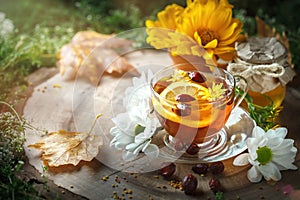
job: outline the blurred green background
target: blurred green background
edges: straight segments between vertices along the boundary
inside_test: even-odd
[[[85,28],[102,29],[102,31],[118,31],[124,29],[132,28],[132,26],[139,26],[143,25],[143,20],[147,17],[155,15],[158,11],[163,9],[166,5],[174,3],[184,6],[186,5],[185,0],[153,0],[151,1],[141,0],[58,0],[0,0],[0,11],[6,13],[8,18],[12,19],[18,28],[27,31],[38,23],[42,23],[50,25],[68,24],[77,28]],[[300,20],[297,20],[297,13],[300,8],[300,0],[267,0],[263,1],[259,0],[229,0],[234,6],[235,13],[241,10],[245,16],[253,17],[257,15],[264,18],[270,23],[287,31],[299,31]],[[101,27],[103,24],[110,27]]]

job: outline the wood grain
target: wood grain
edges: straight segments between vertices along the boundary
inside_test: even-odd
[[[213,176],[209,174],[204,177],[197,175],[198,183],[197,195],[187,196],[181,191],[171,186],[168,180],[159,175],[158,170],[149,171],[146,165],[138,166],[139,172],[129,170],[138,168],[130,163],[126,163],[121,159],[121,152],[109,147],[110,136],[109,131],[113,124],[110,119],[123,109],[121,105],[124,88],[132,80],[130,74],[119,77],[103,75],[99,87],[92,86],[85,80],[79,78],[74,81],[64,82],[59,74],[56,75],[36,86],[32,95],[28,100],[24,109],[24,117],[37,127],[51,131],[62,129],[70,131],[87,131],[96,115],[100,112],[104,115],[98,122],[94,130],[95,134],[102,134],[105,142],[97,157],[91,162],[82,162],[77,166],[67,166],[56,168],[50,168],[44,173],[43,164],[40,158],[40,152],[33,149],[28,149],[26,145],[34,143],[43,137],[42,133],[30,130],[26,130],[26,139],[25,150],[30,163],[42,174],[59,186],[88,199],[109,199],[118,196],[128,199],[151,199],[185,199],[214,198],[214,194],[209,191],[208,182]],[[232,158],[224,161],[225,167],[225,172],[217,176],[220,180],[225,192],[225,197],[232,199],[258,199],[262,198],[271,199],[290,199],[282,192],[281,188],[291,183],[294,187],[299,186],[300,175],[298,171],[283,172],[283,180],[277,183],[268,183],[264,181],[258,184],[250,184],[246,177],[248,167],[233,167]],[[126,55],[129,62],[139,69],[145,70],[149,65],[158,67],[173,64],[166,52],[142,51]],[[180,180],[186,173],[192,173],[191,165],[176,163],[177,169],[172,179]],[[299,137],[294,135],[299,128],[294,126],[290,132],[299,147]],[[284,121],[291,127],[292,118],[291,121]],[[293,105],[288,103],[289,109],[293,109]],[[283,116],[287,117],[289,113],[283,112]],[[54,87],[55,83],[61,86],[60,88]],[[299,167],[299,155],[297,155],[297,163]]]

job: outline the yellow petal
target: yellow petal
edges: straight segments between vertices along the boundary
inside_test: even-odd
[[[153,27],[155,28],[147,28],[146,30],[148,34],[148,36],[146,40],[149,44],[158,49],[166,48],[170,48],[170,47],[174,46],[174,42],[173,42],[168,34],[171,32],[175,32],[174,31],[169,29],[163,28],[159,28]]]
[[[157,14],[158,21],[153,22],[155,21],[147,20],[146,23],[146,27],[161,27],[170,29],[175,30],[177,26],[178,17],[180,17],[181,11],[182,13],[184,9],[180,6],[176,4],[173,4],[166,7],[165,10],[162,11]]]
[[[218,41],[219,40],[215,39],[211,41],[204,46],[204,48],[216,48],[218,44]]]
[[[223,38],[219,44],[221,46],[227,46],[237,41],[238,40],[240,35],[242,31],[242,23],[240,21],[236,21],[236,23],[235,21],[233,27],[235,27],[235,29],[234,29],[232,34],[227,38]]]
[[[147,19],[145,23],[146,27],[161,27],[161,26],[160,22],[156,21],[148,20]]]
[[[202,46],[202,42],[201,38],[198,33],[199,32],[195,32],[194,34],[194,38],[199,45]]]
[[[209,20],[207,26],[209,28],[213,30],[217,30],[222,31],[222,36],[223,34],[223,33],[222,29],[226,29],[230,25],[232,17],[232,13],[231,9],[222,9],[222,11],[218,12],[213,12],[211,16],[211,18],[214,20]]]

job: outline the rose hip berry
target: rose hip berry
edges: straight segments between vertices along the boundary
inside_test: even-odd
[[[209,186],[212,191],[212,192],[217,193],[219,191],[221,191],[221,184],[219,180],[215,178],[212,178],[209,182]]]
[[[179,103],[175,106],[178,108],[174,109],[173,108],[173,112],[174,112],[179,116],[187,116],[191,114],[191,106],[187,104],[181,103]]]
[[[202,83],[206,81],[206,78],[198,72],[188,72],[188,75],[191,79],[192,80],[199,83]]]
[[[198,153],[200,149],[197,144],[193,143],[187,148],[186,152],[191,155],[194,155]]]
[[[214,175],[222,173],[224,170],[224,165],[221,161],[217,161],[219,162],[211,163],[209,167],[209,171],[213,174],[216,174]]]
[[[193,101],[196,99],[188,94],[178,94],[177,96],[176,94],[175,100],[179,102],[188,102]]]
[[[174,173],[176,169],[176,165],[173,163],[166,163],[160,170],[162,176],[167,177],[165,178],[172,176]]]
[[[192,167],[192,171],[196,173],[201,175],[202,174],[206,174],[208,170],[209,167],[208,164],[204,163],[199,163]]]
[[[161,81],[157,82],[154,86],[154,89],[159,95],[170,83],[166,81]]]
[[[189,174],[185,176],[182,180],[182,186],[185,193],[186,194],[191,195],[189,194],[193,194],[196,190],[198,182],[196,177],[191,174]]]

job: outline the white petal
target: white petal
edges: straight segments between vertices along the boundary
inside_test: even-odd
[[[132,152],[141,144],[137,143],[131,143],[127,145],[125,149],[128,151]]]
[[[144,133],[148,138],[152,137],[156,130],[159,125],[158,123],[158,119],[156,118],[149,119],[149,117],[146,123],[146,129],[145,127]]]
[[[273,163],[271,162],[265,165],[262,165],[258,167],[259,170],[267,181],[271,180],[278,181],[281,179],[281,174],[279,168]]]
[[[159,153],[159,149],[157,145],[153,144],[149,144],[147,148],[143,151],[147,156],[154,157],[154,158],[158,157]]]
[[[118,134],[120,135],[116,135],[112,140],[111,139],[110,146],[113,146],[118,149],[124,149],[126,145],[133,142],[133,137],[131,137],[126,135]]]
[[[145,142],[141,151],[144,152],[146,148],[150,145],[151,141],[151,139],[149,139],[149,140]]]
[[[145,144],[141,143],[130,143],[132,144],[128,144],[125,148],[126,150],[135,153],[133,154],[138,154],[143,148]]]
[[[257,159],[257,155],[256,151],[258,148],[258,144],[257,144],[258,142],[256,138],[247,138],[246,142],[248,149],[249,155],[249,159],[253,160],[253,161]]]
[[[123,151],[122,156],[123,160],[127,161],[131,161],[135,159],[136,158],[138,154],[135,154],[131,152],[127,151]]]
[[[273,149],[278,147],[282,143],[284,139],[283,139],[279,137],[270,137],[272,138],[268,138],[268,140],[266,144],[266,146],[267,146],[273,150]]]
[[[279,162],[278,164],[276,160],[272,161],[276,164],[280,171],[281,170],[288,170],[288,169],[292,170],[296,170],[299,168],[295,165],[291,163],[293,162],[288,162],[286,163],[280,162],[280,165]]]
[[[134,138],[130,136],[126,135],[118,135],[114,138],[116,138],[118,142],[122,143],[127,145],[128,144],[133,142]]]
[[[292,148],[293,148],[294,140],[290,139],[284,139],[280,144],[272,148],[272,150],[273,154],[277,155],[281,155],[285,154],[285,155],[289,153]]]
[[[252,166],[251,169],[248,170],[247,175],[248,178],[251,182],[256,183],[260,182],[262,178],[262,174],[258,171],[256,166]]]
[[[115,137],[111,140],[110,144],[111,148],[113,146],[115,146],[115,144],[117,141],[116,137]]]
[[[295,147],[291,147],[293,148],[289,151],[292,153],[296,155],[297,151],[297,148]]]
[[[141,145],[140,143],[138,147],[137,145],[137,148],[132,152],[136,154],[140,153],[146,144],[142,143]]]
[[[258,147],[257,143],[258,143],[257,139],[255,138],[247,138],[246,142],[248,149],[249,153],[251,154],[255,152],[256,152],[256,151]]]
[[[145,126],[144,124],[148,116],[148,112],[147,108],[143,107],[139,105],[134,105],[136,106],[132,107],[129,109],[128,110],[129,115],[129,119],[126,119],[129,120],[130,119],[132,121],[136,123],[136,124],[140,124],[141,126]]]
[[[277,137],[283,138],[284,139],[286,137],[287,133],[287,129],[284,127],[278,127],[280,128],[276,128],[275,130],[269,129],[271,130],[268,130],[267,134],[269,131],[273,131],[273,134]]]
[[[115,135],[120,134],[120,129],[119,128],[115,126],[116,127],[112,127],[110,130],[110,134],[113,136],[117,136]]]
[[[257,126],[256,126],[253,128],[252,137],[259,138],[257,139],[265,137],[265,132],[261,127]]]
[[[267,146],[268,140],[268,138],[266,137],[262,137],[258,139],[258,146],[261,147]]]
[[[273,156],[272,161],[278,165],[280,166],[280,170],[285,170],[289,169],[296,170],[297,168],[298,167],[292,164],[295,160],[295,154],[294,156],[288,155],[282,155],[280,156]]]
[[[123,100],[123,104],[127,109],[128,110],[133,108],[137,106],[141,106],[144,108],[150,107],[149,106],[149,104],[145,104],[146,101],[149,101],[149,99],[151,96],[151,92],[149,84],[142,83],[144,84],[141,84],[126,90],[125,93],[125,97],[124,97],[126,100],[127,101]]]
[[[251,165],[255,165],[256,166],[260,164],[255,158],[255,160],[251,159],[250,155],[248,158],[248,160]]]
[[[145,141],[150,139],[156,131],[156,130],[158,126],[158,122],[156,118],[152,119],[149,119],[147,123],[144,131],[136,136],[135,139],[135,143],[141,143]]]
[[[145,135],[143,132],[139,134],[135,137],[134,142],[138,144],[142,143],[147,140],[150,139],[146,136]]]
[[[249,153],[244,153],[242,154],[241,154],[234,159],[233,164],[235,166],[244,166],[248,164],[249,164],[248,157],[249,157]]]
[[[118,114],[115,118],[112,118],[112,121],[115,123],[116,127],[117,127],[123,131],[125,133],[132,135],[133,133],[134,128],[136,124],[134,123],[130,120],[129,121],[129,117],[128,113],[122,113]]]
[[[116,141],[114,145],[116,147],[114,148],[120,149],[124,149],[126,145],[127,144],[121,143],[123,142]]]

